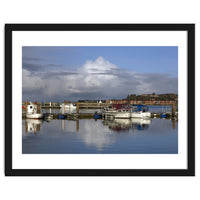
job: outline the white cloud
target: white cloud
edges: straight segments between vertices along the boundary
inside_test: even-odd
[[[76,100],[82,99],[97,98],[123,98],[130,94],[136,93],[136,94],[157,92],[155,93],[172,92],[177,92],[177,78],[172,78],[166,74],[145,74],[137,73],[132,70],[122,70],[117,66],[106,60],[102,57],[98,57],[95,61],[90,60],[86,61],[86,63],[75,71],[49,71],[45,72],[37,71],[33,72],[23,69],[23,94],[26,99],[31,92],[35,94],[35,99],[39,100],[49,98],[56,99],[54,98],[66,99],[70,98]]]
[[[38,76],[32,75],[31,72],[24,69],[22,71],[22,78],[23,86],[23,90],[26,92],[37,90],[43,88],[44,88],[44,81]]]
[[[98,57],[95,61],[87,60],[86,63],[77,71],[81,71],[80,72],[88,74],[89,73],[105,73],[109,71],[110,70],[116,69],[119,68],[115,65],[106,60],[102,57]]]

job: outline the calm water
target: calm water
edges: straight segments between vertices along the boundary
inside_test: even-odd
[[[47,121],[41,120],[27,119],[22,121],[22,152],[25,154],[178,154],[178,122],[166,119],[150,119],[152,120],[134,119],[102,120],[86,119],[74,121],[66,120],[57,120]]]

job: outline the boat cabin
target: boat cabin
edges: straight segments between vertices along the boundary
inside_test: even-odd
[[[109,106],[110,109],[110,107],[114,110],[130,110],[130,106],[126,104],[114,104],[111,106]]]
[[[148,112],[149,111],[149,107],[146,105],[132,105],[131,108],[132,106],[132,111],[135,112]]]
[[[27,113],[32,113],[30,114],[35,113],[36,113],[37,109],[36,105],[30,104],[32,105],[28,105],[27,108]]]

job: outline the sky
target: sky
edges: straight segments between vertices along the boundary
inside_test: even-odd
[[[121,99],[126,98],[128,94],[149,94],[154,93],[158,94],[171,93],[178,93],[178,46],[125,46],[116,46],[112,47],[108,46],[61,46],[50,46],[46,47],[40,46],[22,46],[22,101],[57,101],[62,102],[66,100],[70,101],[87,100]]]

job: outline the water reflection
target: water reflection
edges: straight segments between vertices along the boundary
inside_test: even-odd
[[[61,125],[63,132],[65,129],[65,120],[61,120]]]
[[[94,148],[94,146],[97,151],[102,151],[106,148],[112,145],[116,140],[116,139],[112,132],[107,129],[107,127],[103,126],[102,125],[101,120],[96,120],[98,121],[92,120],[80,120],[80,126],[81,132],[79,135],[79,139],[86,144],[88,148]]]
[[[143,130],[148,129],[148,128],[151,123],[151,119],[142,119],[133,118],[129,119],[106,119],[102,122],[104,126],[107,126],[113,131],[121,132],[128,131],[131,129],[135,130]]]
[[[131,127],[131,120],[129,119],[106,119],[102,121],[102,122],[104,126],[108,126],[108,127],[110,130],[119,132],[122,131],[128,131]]]
[[[79,154],[96,153],[177,153],[178,145],[178,124],[176,120],[148,119],[138,119],[135,118],[131,119],[116,119],[96,120],[92,119],[72,120],[56,120],[54,119],[50,121],[43,120],[29,119],[23,120],[23,128],[23,153],[75,153]],[[26,134],[30,132],[35,134]],[[40,132],[40,134],[36,133]]]
[[[77,132],[78,134],[80,127],[80,122],[78,121],[84,121],[84,125],[82,122],[81,125],[81,131],[87,132],[91,131],[97,133],[99,129],[101,133],[102,131],[102,127],[98,127],[97,124],[102,121],[103,127],[108,127],[109,130],[116,132],[124,132],[132,130],[137,130],[139,131],[148,129],[152,122],[152,119],[142,119],[138,118],[124,119],[115,119],[109,118],[111,119],[97,120],[67,120],[63,119],[61,120],[57,120],[61,125],[61,130],[64,132]],[[56,121],[51,118],[45,118],[44,120],[42,119],[26,119],[25,122],[25,133],[31,132],[35,134],[40,130],[43,122],[47,122],[49,123],[54,121]],[[172,125],[172,129],[175,130],[177,121],[174,119],[170,120],[166,121],[171,121]],[[163,120],[161,121],[165,120],[167,119],[161,119]],[[163,127],[162,122],[161,125]],[[157,126],[157,128],[159,127],[161,126]],[[55,128],[57,127],[56,125]]]
[[[69,131],[68,127],[70,127],[70,131],[74,131],[72,128],[72,126],[69,126],[69,122],[68,124],[69,120],[62,119],[61,121],[60,119],[61,123],[61,127],[62,131],[66,131],[65,132]],[[74,123],[74,126],[76,126],[76,132],[79,132],[79,120],[72,120],[70,121]],[[68,125],[67,129],[66,127],[66,122]]]
[[[175,123],[176,125],[176,119],[172,119],[172,124],[174,131],[176,127]]]
[[[42,122],[43,124],[43,120],[41,119],[26,119],[25,124],[25,132],[26,134],[30,132],[30,133],[34,133],[36,136],[37,132],[38,131],[40,131],[41,127]]]
[[[132,128],[132,129],[136,130],[140,130],[138,131],[143,130],[144,130],[148,129],[150,124],[151,124],[151,119],[141,119],[137,118],[139,119],[135,118],[131,118]]]

